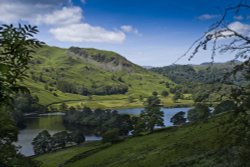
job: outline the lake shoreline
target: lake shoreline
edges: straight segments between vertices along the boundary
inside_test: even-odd
[[[50,112],[48,113],[36,113],[36,115],[31,115],[29,114],[26,118],[26,128],[19,131],[17,144],[21,146],[20,152],[26,156],[30,156],[34,154],[33,149],[33,145],[32,147],[31,143],[33,139],[37,134],[43,130],[48,130],[51,135],[58,132],[66,130],[70,130],[63,122],[63,118],[64,112]],[[173,125],[170,121],[171,117],[175,114],[180,111],[184,111],[186,113],[190,108],[185,107],[179,108],[181,107],[175,108],[167,108],[163,107],[160,109],[164,112],[164,116],[163,118],[165,127],[169,127]],[[136,116],[140,114],[140,112],[145,108],[131,108],[121,109],[117,110],[119,114],[127,114]],[[95,136],[97,135],[88,133],[90,129],[86,129],[82,131],[86,138],[86,141],[92,141],[101,140],[100,136]]]
[[[36,113],[38,112],[32,113],[24,113],[24,115],[26,118],[30,116],[39,116],[51,114],[58,113],[64,113],[67,111],[49,111],[51,112],[47,111],[49,112],[44,112]],[[194,105],[179,104],[181,105],[165,106],[163,104],[161,108],[167,109],[178,108],[192,108],[193,106]],[[134,107],[130,106],[132,107],[124,107],[114,108],[116,107],[112,108],[107,108],[104,110],[118,110],[133,109],[138,108],[143,109],[143,106],[138,106]],[[98,108],[93,108],[96,109]]]

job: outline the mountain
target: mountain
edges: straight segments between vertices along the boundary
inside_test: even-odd
[[[33,57],[28,74],[30,79],[23,83],[30,88],[33,95],[38,96],[41,104],[48,105],[66,102],[70,105],[74,105],[74,106],[87,104],[90,106],[103,108],[110,107],[127,107],[142,106],[142,99],[150,95],[154,91],[160,93],[164,90],[170,90],[166,87],[166,83],[175,86],[168,78],[150,71],[134,64],[115,52],[99,50],[91,48],[70,47],[69,49],[65,49],[56,47],[45,46],[37,50]],[[174,105],[170,98],[166,100],[169,105]]]
[[[241,64],[242,62],[238,60],[230,60],[232,61],[222,62],[212,62],[214,63],[210,62],[205,62],[200,64],[199,66],[216,65],[220,65],[227,64],[227,65],[232,64],[232,65]]]
[[[232,72],[233,69],[235,65],[237,65],[241,63],[240,61],[228,61],[230,62],[220,63],[212,63],[214,64],[208,63],[203,63],[199,65],[173,65],[162,67],[152,68],[151,70],[158,73],[163,75],[169,78],[173,81],[178,84],[183,84],[192,82],[193,83],[198,83],[207,84],[215,82],[217,82],[222,79],[228,73]],[[231,77],[227,78],[227,81],[235,82],[236,84],[240,84],[244,82],[243,80],[242,73],[241,75],[240,73],[236,75],[236,79]]]
[[[141,66],[146,69],[151,69],[155,67],[152,66]]]
[[[226,98],[225,95],[230,94],[230,92],[235,85],[239,85],[243,86],[248,84],[242,72],[236,73],[235,77],[234,75],[229,75],[233,70],[235,66],[242,62],[227,62],[225,63],[204,63],[200,65],[174,65],[156,68],[151,69],[152,71],[160,74],[165,76],[169,78],[178,85],[178,91],[182,93],[187,93],[192,94],[192,99],[197,102],[202,102],[200,101],[206,102],[213,105],[220,102],[222,98]]]

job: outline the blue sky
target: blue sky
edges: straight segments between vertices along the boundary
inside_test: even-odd
[[[131,61],[139,65],[162,66],[171,64],[186,51],[193,41],[203,34],[212,23],[219,19],[222,12],[225,7],[237,4],[239,0],[156,0],[153,1],[149,0],[35,0],[0,0],[0,23],[14,23],[18,22],[34,24],[38,25],[40,30],[38,38],[50,45],[62,47],[68,47],[72,46],[87,47],[116,51]],[[210,61],[210,53],[206,52],[202,52],[189,62],[187,57],[182,59],[177,63],[184,64],[188,63],[195,64]],[[220,62],[229,60],[233,56],[223,55],[218,55],[215,60]],[[235,21],[242,21],[242,17],[235,17]]]

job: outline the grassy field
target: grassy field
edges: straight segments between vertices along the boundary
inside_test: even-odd
[[[84,99],[79,101],[75,101],[67,102],[67,105],[76,107],[79,106],[87,106],[91,108],[99,108],[108,109],[106,108],[112,109],[131,108],[138,108],[143,107],[143,101],[141,101],[138,99],[134,99],[133,102],[129,102],[128,99],[129,98],[125,96],[127,95],[113,95],[109,96],[94,96],[93,95],[92,100]],[[165,98],[160,98],[163,106],[168,107],[188,106],[192,106],[193,105],[193,101],[191,100],[179,100],[179,101],[175,103],[172,100],[172,96]],[[60,103],[54,105],[55,107],[59,107]]]
[[[64,163],[64,161],[69,159],[78,154],[84,152],[97,148],[103,144],[100,142],[89,142],[91,143],[87,143],[82,146],[68,148],[63,150],[58,151],[51,153],[45,154],[35,158],[37,160],[41,162],[43,162],[42,163],[41,167],[55,167],[63,163]]]
[[[219,120],[226,118],[223,114],[209,120],[206,122],[199,124],[192,124],[181,127],[173,127],[167,128],[146,136],[134,137],[127,139],[123,142],[114,145],[89,156],[66,165],[68,167],[160,167],[177,163],[178,162],[188,160],[205,154],[213,151],[218,148],[218,139],[219,135],[218,124]],[[75,155],[74,149],[83,149],[80,151],[85,151],[84,148],[74,148],[66,152],[62,151],[48,154],[35,158],[36,160],[40,160],[46,163],[52,162],[57,165],[71,156]],[[196,162],[196,166],[199,167],[199,163],[203,163],[202,161],[200,162]],[[68,156],[59,156],[64,154]]]

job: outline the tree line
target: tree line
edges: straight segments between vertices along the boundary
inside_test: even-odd
[[[33,140],[32,143],[35,154],[41,154],[53,151],[64,148],[68,145],[72,146],[73,145],[78,145],[84,142],[85,142],[85,137],[81,132],[77,131],[75,131],[70,133],[66,131],[64,131],[58,132],[52,135],[46,130],[42,130]]]

